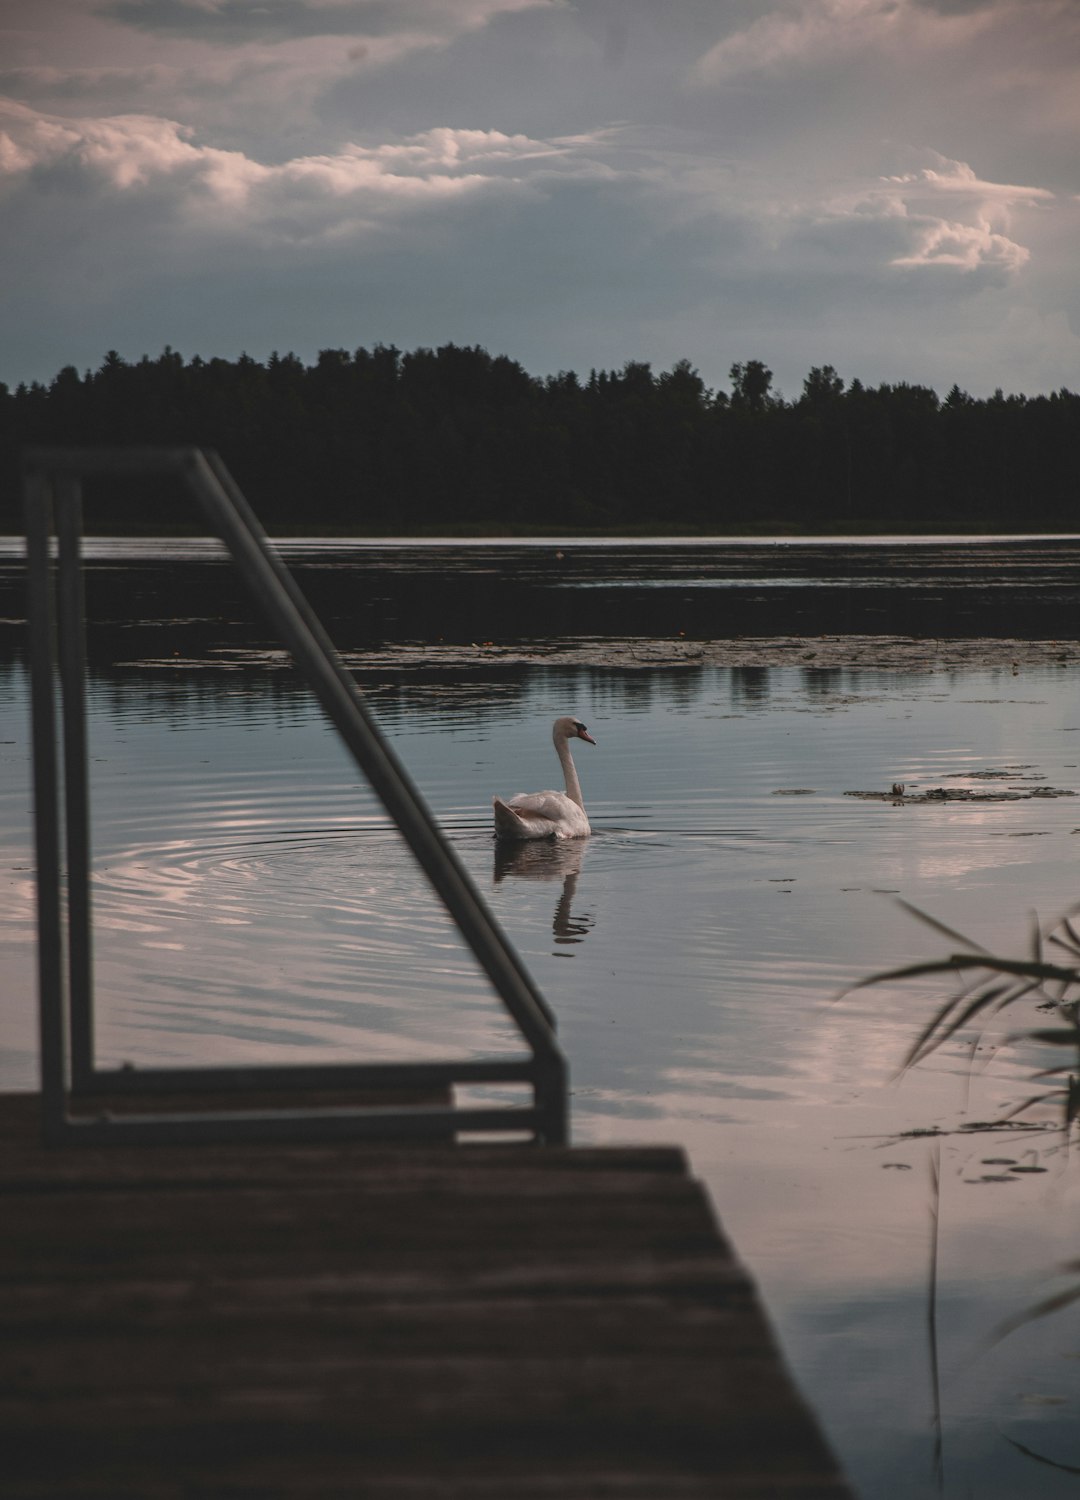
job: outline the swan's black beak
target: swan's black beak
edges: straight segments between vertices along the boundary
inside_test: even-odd
[[[597,743],[583,726],[579,725],[577,728],[577,737],[594,746]]]

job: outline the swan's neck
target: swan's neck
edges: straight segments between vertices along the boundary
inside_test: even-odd
[[[579,779],[570,749],[568,739],[563,735],[557,735],[554,740],[555,746],[564,774],[566,795],[584,811],[584,807]]]

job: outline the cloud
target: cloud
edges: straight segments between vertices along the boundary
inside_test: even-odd
[[[1080,7],[1058,0],[678,0],[371,0],[125,0],[9,0],[22,29],[6,32],[1,83],[16,97],[0,111],[0,346],[3,380],[51,376],[63,362],[94,363],[109,346],[137,355],[165,344],[204,354],[366,342],[486,342],[541,370],[650,358],[658,368],[686,354],[716,384],[733,360],[761,356],[793,390],[811,365],[829,361],[850,376],[1016,386],[1008,361],[1042,389],[1074,379],[1080,314],[1075,258]]]
[[[802,70],[867,50],[933,49],[970,43],[976,34],[993,23],[998,12],[993,5],[927,6],[919,0],[802,0],[799,4],[770,12],[719,41],[700,58],[693,71],[691,80],[700,85],[714,85],[758,71],[793,68]]]
[[[1029,250],[1004,236],[994,233],[986,220],[974,225],[939,220],[935,223],[918,226],[915,235],[916,245],[910,254],[894,257],[890,264],[899,268],[925,267],[956,268],[967,272],[981,270],[998,270],[1008,273],[1018,271],[1030,258]]]
[[[856,49],[879,34],[883,8],[882,0],[813,0],[791,12],[777,11],[758,18],[744,28],[720,40],[698,61],[692,72],[693,83],[716,85],[749,73],[795,64],[801,68]]]
[[[131,191],[183,169],[206,168],[209,176],[231,153],[193,147],[184,137],[192,133],[172,121],[138,115],[83,119],[49,116],[14,102],[0,100],[0,144],[3,175],[9,189],[21,178],[36,176],[39,180],[54,171],[79,174],[121,191]]]
[[[830,117],[836,126],[829,143],[843,142],[846,126],[857,121],[857,130],[877,129],[882,137],[917,139],[920,125],[929,139],[948,140],[959,154],[971,155],[976,144],[1023,157],[1036,141],[1048,173],[1071,177],[1080,122],[1080,92],[1076,87],[1077,59],[1080,55],[1080,7],[1072,0],[779,0],[708,47],[687,70],[688,93],[722,99],[733,92],[743,105],[769,99],[757,118],[759,135],[767,133],[773,121],[781,132],[809,120],[818,139],[827,136]]]
[[[382,74],[396,77],[390,97],[401,101],[399,70],[452,51],[461,38],[476,38],[500,20],[557,8],[564,0],[312,0],[130,0],[104,5],[97,0],[9,0],[11,19],[3,40],[0,93],[55,114],[154,115],[191,124],[216,145],[241,149],[262,159],[284,158],[303,146],[319,152],[328,144],[320,105],[332,89],[354,83],[365,90]],[[354,121],[342,120],[338,141],[355,133]],[[429,112],[416,121],[417,130],[435,122]]]
[[[386,238],[403,215],[434,214],[451,202],[482,197],[552,201],[559,184],[619,184],[638,197],[639,228],[721,223],[745,226],[740,237],[753,248],[748,258],[782,273],[797,269],[801,245],[830,246],[829,257],[837,275],[929,267],[1008,274],[1022,269],[1030,251],[1009,233],[1013,211],[1052,199],[1046,190],[984,181],[969,165],[925,152],[926,165],[820,198],[779,194],[775,183],[690,157],[679,162],[672,153],[644,149],[617,129],[542,140],[520,133],[440,126],[399,139],[343,145],[334,151],[304,154],[275,163],[199,142],[193,129],[173,120],[139,114],[73,119],[10,104],[0,107],[0,191],[35,193],[58,190],[77,195],[152,201],[160,224],[170,218],[192,254],[200,239],[298,247]]]
[[[889,265],[899,269],[927,268],[1010,275],[1021,270],[1030,261],[1030,249],[1011,236],[1015,210],[1050,204],[1055,195],[1041,188],[981,180],[970,165],[930,151],[931,165],[884,177],[848,208],[889,222],[896,233],[908,240],[903,250],[890,256]]]
[[[979,178],[967,163],[952,160],[933,152],[934,165],[887,178],[888,183],[896,184],[910,194],[920,188],[933,195],[948,194],[970,199],[982,204],[998,203],[1004,207],[1017,203],[1032,204],[1052,198],[1053,194],[1046,189],[985,181]]]
[[[914,5],[942,15],[953,14],[965,14],[978,11],[987,11],[1001,8],[1004,0],[913,0]]]
[[[556,5],[560,0],[113,0],[99,9],[101,14],[122,24],[150,32],[199,38],[221,44],[258,40],[284,41],[315,36],[384,36],[419,30],[447,38],[484,26],[500,15]]]
[[[396,213],[473,194],[539,192],[551,178],[612,178],[612,170],[590,155],[590,139],[542,141],[492,130],[436,128],[407,138],[369,146],[352,142],[333,152],[304,155],[275,164],[261,163],[241,152],[196,143],[193,130],[175,121],[141,115],[78,119],[48,116],[20,104],[0,101],[0,192],[43,193],[51,181],[68,193],[111,195],[133,200],[152,195],[157,213],[169,212],[190,242],[199,230],[234,239],[257,232],[261,238],[308,244],[388,227]]]

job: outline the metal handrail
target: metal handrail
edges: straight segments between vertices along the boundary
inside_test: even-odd
[[[217,454],[196,449],[34,449],[24,454],[38,898],[42,1090],[46,1135],[51,1139],[279,1139],[284,1136],[443,1135],[457,1131],[526,1131],[542,1142],[563,1142],[567,1135],[567,1067],[554,1034],[554,1016],[485,904],[408,774],[383,737],[317,616],[272,546],[250,507]],[[89,867],[89,797],[86,744],[84,617],[81,564],[81,479],[122,474],[179,477],[202,509],[358,766],[389,813],[529,1047],[528,1059],[170,1069],[97,1069],[93,1056],[93,977]],[[430,1087],[472,1082],[532,1084],[533,1107],[384,1106],[77,1116],[69,1108],[74,1098],[111,1093],[131,1095],[193,1092],[310,1091],[331,1088]],[[63,753],[57,755],[55,678],[59,681]],[[51,554],[53,529],[56,537],[55,588]]]

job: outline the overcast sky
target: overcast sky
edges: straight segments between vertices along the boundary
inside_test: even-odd
[[[790,398],[812,365],[832,364],[846,380],[959,384],[974,394],[1080,388],[1080,4],[1075,0],[0,0],[0,381],[49,380],[65,363],[95,369],[110,348],[132,360],[170,345],[187,357],[294,351],[309,360],[323,347],[476,343],[518,359],[534,374],[690,359],[710,385],[728,388],[731,362],[762,358]]]

